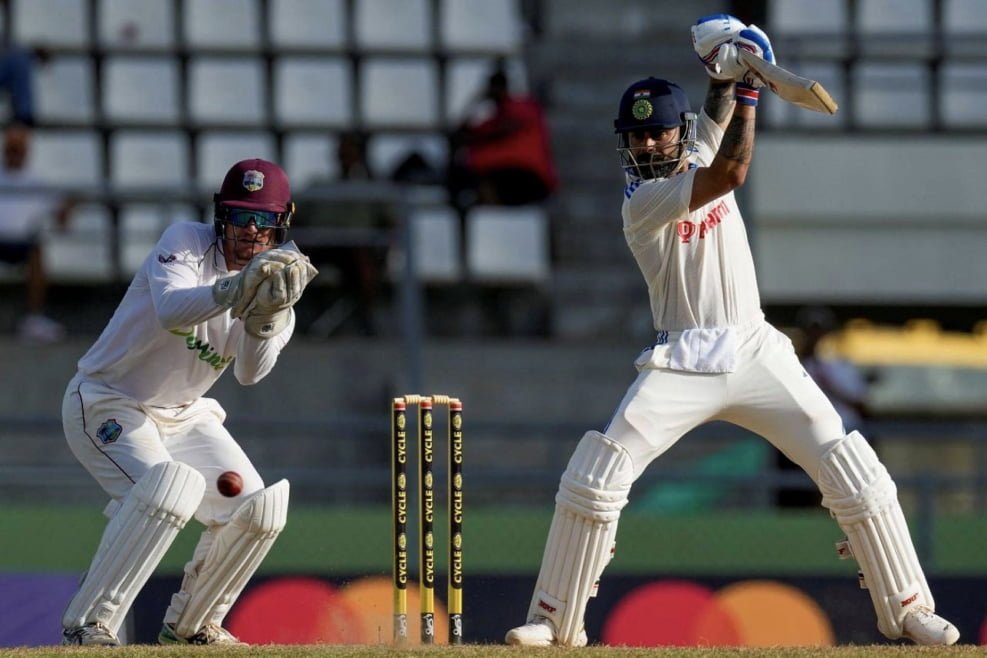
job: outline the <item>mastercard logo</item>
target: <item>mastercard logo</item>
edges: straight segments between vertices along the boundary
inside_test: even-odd
[[[386,577],[364,578],[342,587],[337,587],[315,578],[303,577],[285,577],[265,582],[252,588],[240,598],[230,616],[227,627],[233,634],[250,644],[389,644],[393,635],[392,582]],[[419,589],[410,583],[407,589],[409,635],[410,645],[419,641]],[[448,616],[443,603],[435,600],[435,643],[446,643],[448,636]]]
[[[613,646],[830,646],[836,643],[834,631],[826,613],[813,599],[796,587],[779,582],[763,580],[739,581],[717,590],[691,581],[670,579],[645,583],[620,598],[607,613],[598,641]],[[391,644],[393,636],[392,585],[388,577],[369,577],[338,587],[314,577],[282,577],[254,585],[239,598],[226,624],[233,634],[252,644]],[[409,638],[414,645],[419,639],[419,589],[410,582],[407,591]],[[448,636],[448,614],[442,602],[435,597],[435,631],[437,643],[446,643]],[[979,642],[987,645],[987,618],[979,628]],[[504,611],[503,629],[510,627],[508,611]],[[861,613],[870,608],[863,600]]]
[[[633,590],[619,601],[608,616],[602,631],[602,641],[609,645],[646,646],[828,646],[835,644],[833,631],[827,615],[813,600],[796,588],[773,581],[742,581],[716,591],[689,581],[666,580],[647,584]]]

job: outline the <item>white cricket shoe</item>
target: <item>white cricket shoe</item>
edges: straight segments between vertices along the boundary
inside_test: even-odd
[[[506,635],[505,640],[507,644],[519,646],[552,646],[557,644],[556,631],[553,623],[545,617],[536,615],[528,623],[510,630]],[[573,645],[575,647],[583,647],[587,645],[588,641],[585,630],[581,630]]]
[[[951,645],[957,642],[960,636],[958,629],[952,623],[937,615],[930,609],[926,607],[917,607],[907,613],[903,621],[903,636],[919,645],[928,646],[938,646]]]
[[[247,646],[247,643],[242,642],[230,632],[218,625],[210,624],[202,627],[200,631],[190,637],[182,637],[177,635],[173,624],[164,623],[158,637],[158,643],[163,645],[174,644],[207,645],[242,646]]]
[[[100,622],[93,622],[79,627],[67,629],[63,629],[62,645],[101,646],[120,646],[119,640],[114,633]]]

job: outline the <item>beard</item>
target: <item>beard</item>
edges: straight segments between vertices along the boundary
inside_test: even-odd
[[[232,263],[241,267],[245,265],[255,256],[274,247],[274,241],[273,230],[269,236],[259,232],[251,236],[237,236],[235,229],[230,226],[226,231],[223,241],[223,250],[230,255]]]

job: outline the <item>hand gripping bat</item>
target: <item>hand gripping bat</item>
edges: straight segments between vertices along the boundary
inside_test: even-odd
[[[765,82],[768,88],[784,100],[805,109],[834,115],[839,107],[826,89],[817,81],[799,76],[779,66],[769,63],[743,48],[738,48],[738,56],[740,61]]]

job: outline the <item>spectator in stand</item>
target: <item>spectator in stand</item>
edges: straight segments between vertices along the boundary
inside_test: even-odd
[[[462,210],[474,204],[499,205],[524,205],[544,201],[557,189],[558,181],[550,147],[549,135],[542,108],[536,100],[528,96],[512,95],[507,74],[500,63],[489,78],[485,89],[477,104],[468,112],[468,118],[453,135],[450,151],[452,158],[449,181],[450,196],[454,204]]]
[[[63,326],[45,315],[47,283],[42,250],[42,233],[46,221],[53,218],[58,229],[66,226],[70,204],[44,188],[44,182],[29,172],[27,165],[29,156],[31,134],[28,126],[16,124],[7,128],[4,134],[3,170],[0,174],[0,262],[21,266],[25,269],[27,299],[27,312],[18,325],[18,336],[27,342],[49,343],[61,340],[66,333]]]
[[[0,53],[0,89],[4,89],[10,96],[12,111],[12,122],[32,127],[35,123],[35,114],[33,84],[33,75],[36,65],[45,65],[50,59],[50,54],[46,48],[41,46],[24,47],[20,46],[10,46]]]
[[[330,265],[338,272],[342,294],[310,327],[310,331],[331,334],[346,331],[365,336],[376,336],[378,331],[375,315],[375,307],[381,290],[387,259],[388,247],[377,243],[370,239],[376,231],[388,230],[391,226],[390,217],[383,206],[368,195],[363,199],[350,201],[316,198],[307,203],[303,220],[305,224],[337,228],[352,234],[341,236],[341,240],[310,246],[310,255],[314,263]],[[349,131],[339,135],[336,156],[339,174],[336,181],[312,181],[309,186],[310,191],[342,181],[357,183],[375,181],[376,177],[366,159],[366,137],[359,132]]]

